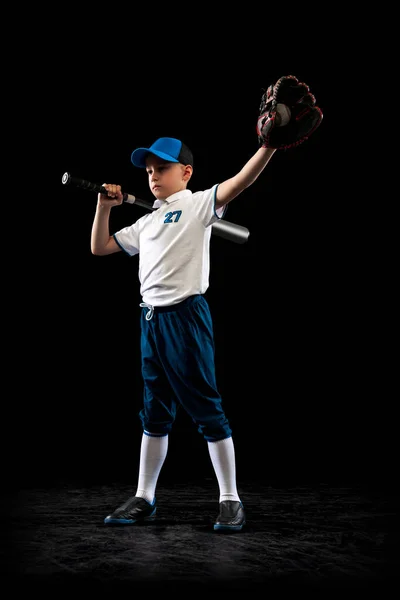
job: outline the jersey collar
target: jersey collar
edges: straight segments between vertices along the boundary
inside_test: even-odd
[[[177,200],[184,198],[189,198],[192,194],[191,190],[185,189],[187,190],[182,190],[171,195],[167,198],[163,200],[156,199],[153,204],[153,208],[158,208],[165,205],[165,204],[169,204]]]

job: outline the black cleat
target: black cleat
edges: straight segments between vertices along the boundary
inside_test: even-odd
[[[156,508],[156,501],[155,497],[152,505],[143,498],[134,496],[133,496],[111,514],[106,517],[104,521],[105,524],[128,525],[138,522],[152,520],[155,518]]]
[[[223,531],[240,531],[246,522],[245,512],[242,503],[239,501],[234,501],[228,500],[220,502],[220,511],[214,526],[214,530]]]

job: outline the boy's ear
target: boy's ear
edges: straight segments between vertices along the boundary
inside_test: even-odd
[[[185,181],[189,181],[192,175],[193,171],[193,167],[190,165],[186,165],[184,168],[183,177]]]

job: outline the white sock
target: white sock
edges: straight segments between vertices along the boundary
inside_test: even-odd
[[[157,482],[159,475],[167,454],[168,446],[168,435],[162,436],[150,436],[143,433],[141,445],[139,473],[137,490],[135,496],[144,498],[151,504],[154,499]]]
[[[208,447],[210,456],[218,482],[220,494],[219,501],[220,502],[227,500],[240,501],[236,485],[236,471],[234,446],[232,437],[223,440],[212,442],[208,442]]]

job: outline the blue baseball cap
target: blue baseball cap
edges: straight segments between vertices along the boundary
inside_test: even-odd
[[[166,137],[158,138],[149,148],[139,148],[133,151],[131,155],[131,161],[136,167],[146,168],[146,158],[149,153],[153,154],[169,162],[181,163],[185,165],[189,165],[193,166],[193,155],[189,148],[182,142],[178,139]]]

